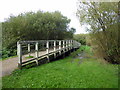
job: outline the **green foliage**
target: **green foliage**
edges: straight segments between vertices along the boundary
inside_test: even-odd
[[[111,63],[120,63],[120,59],[119,56],[120,58],[119,54],[118,41],[118,37],[115,37],[118,35],[114,33],[118,33],[116,32],[115,32],[109,28],[109,31],[107,31],[107,34],[102,33],[104,32],[95,33],[97,34],[93,34],[89,35],[91,36],[91,43],[92,41],[91,45],[93,46],[94,53],[95,52],[98,57],[102,57],[107,61]]]
[[[17,52],[16,50],[11,50],[3,48],[2,53],[2,59],[3,59],[7,58],[11,56],[15,56]]]
[[[27,58],[34,58],[34,56],[26,56],[28,57],[24,57]]]
[[[88,35],[89,34],[74,34],[74,40],[78,41],[79,42],[83,45],[86,45],[86,39]]]
[[[2,78],[0,78],[0,89],[2,90]]]
[[[79,18],[81,24],[87,24],[91,26],[91,28],[87,30],[90,32],[90,39],[88,40],[91,40],[90,43],[92,46],[94,51],[98,57],[102,57],[103,58],[109,62],[112,63],[116,63],[116,64],[120,63],[120,58],[119,52],[120,54],[120,48],[119,50],[120,43],[118,43],[119,34],[119,30],[118,25],[119,27],[118,18],[119,20],[118,13],[118,2],[88,2],[82,3],[83,2],[79,3],[79,8],[77,14],[77,15]]]
[[[75,62],[71,62],[73,59],[74,58],[68,57],[67,58],[57,61],[42,65],[43,66],[40,66],[28,69],[18,70],[14,71],[10,76],[6,76],[2,78],[3,83],[3,88],[118,88],[118,67],[117,65],[103,64],[102,64],[96,60],[90,59],[92,58],[84,59],[83,58],[83,62],[81,64],[77,63],[82,60],[80,59],[74,59],[74,61]]]
[[[45,12],[39,11],[37,12],[30,12],[22,13],[17,16],[11,16],[4,22],[2,22],[2,32],[3,36],[2,39],[3,43],[2,43],[4,48],[7,48],[5,49],[10,50],[10,53],[14,53],[13,51],[16,50],[16,42],[20,40],[54,40],[71,39],[73,36],[74,31],[75,33],[75,29],[73,28],[69,28],[68,24],[70,23],[70,19],[69,19],[61,14],[61,13],[57,11],[53,12]],[[17,54],[13,54],[15,55]],[[9,56],[8,54],[7,56]]]
[[[3,44],[5,47],[12,48],[12,47],[14,48],[17,41],[20,40],[43,40],[54,39],[52,40],[57,39],[66,39],[64,38],[68,35],[65,33],[69,32],[68,25],[70,22],[70,20],[65,17],[59,12],[55,12],[49,13],[51,12],[45,12],[39,11],[35,13],[33,12],[21,13],[20,15],[16,16],[10,16],[10,18],[4,22],[3,23],[2,28],[3,26]]]
[[[2,52],[2,58],[5,59],[3,58],[8,58],[10,55],[10,51],[9,51],[5,49],[3,49]]]

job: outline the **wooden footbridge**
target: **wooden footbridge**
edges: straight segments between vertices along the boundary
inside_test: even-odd
[[[24,66],[30,63],[34,62],[38,65],[40,64],[38,63],[42,60],[45,60],[46,58],[47,62],[51,62],[49,61],[58,58],[56,57],[64,56],[67,54],[65,53],[70,53],[70,52],[75,50],[80,47],[81,44],[74,40],[40,40],[38,41],[18,41],[17,43],[17,47],[18,63],[18,67],[21,68],[23,67],[21,66]]]

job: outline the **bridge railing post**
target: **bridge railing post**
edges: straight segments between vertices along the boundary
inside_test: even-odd
[[[72,49],[72,40],[70,40],[70,49]]]
[[[70,43],[71,43],[70,40],[69,41],[69,51],[70,49],[71,44]]]
[[[30,44],[28,44],[28,53],[30,57]]]
[[[67,39],[66,42],[66,52],[68,47],[67,46]]]
[[[63,39],[63,51],[65,54],[65,41]]]
[[[59,53],[61,56],[61,41],[59,41]]]
[[[49,41],[47,41],[46,44],[46,50],[48,62],[49,62]]]
[[[73,40],[73,50],[75,50],[75,40]]]
[[[38,52],[39,54],[38,49],[38,42],[36,42],[35,47],[35,52],[36,62],[38,66]]]
[[[56,41],[54,41],[54,58],[56,58]]]
[[[67,52],[69,49],[69,40],[67,40]]]
[[[22,50],[21,45],[18,40],[17,45],[17,49],[18,61],[18,68],[21,69],[22,69]]]
[[[74,49],[74,40],[72,40],[72,49]]]

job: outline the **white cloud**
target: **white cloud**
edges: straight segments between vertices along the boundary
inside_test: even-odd
[[[0,21],[4,21],[4,19],[9,17],[10,14],[17,15],[20,13],[30,11],[36,11],[40,10],[47,11],[54,11],[58,10],[59,11],[65,16],[66,16],[71,19],[71,21],[70,26],[76,28],[77,32],[75,33],[85,33],[84,28],[81,28],[81,27],[77,18],[76,17],[76,13],[77,9],[76,4],[77,0],[2,0],[0,3],[1,3],[0,8],[1,12],[0,10]]]

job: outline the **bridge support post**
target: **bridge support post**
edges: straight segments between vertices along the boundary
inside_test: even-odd
[[[59,53],[61,56],[61,41],[59,41]]]
[[[65,40],[63,40],[63,48],[62,46],[63,50],[63,59],[65,56]]]
[[[71,40],[71,48],[73,51],[73,40]]]
[[[22,69],[22,50],[21,45],[18,41],[17,44],[17,49],[18,61],[18,68],[21,69]]]
[[[35,51],[36,63],[38,66],[38,42],[36,42],[35,46],[35,50],[37,51]]]
[[[73,51],[75,51],[75,44],[74,39],[72,43],[73,43]]]
[[[67,43],[67,39],[66,42],[66,52],[68,50]]]
[[[71,54],[71,40],[69,40],[69,51]]]
[[[71,50],[71,39],[70,41],[70,52]]]
[[[46,49],[48,62],[50,62],[49,57],[49,41],[47,41],[46,44]]]
[[[69,42],[69,52],[71,50],[70,45],[71,47],[70,43],[70,39]]]
[[[65,54],[65,41],[63,39],[63,51]]]
[[[54,58],[56,58],[56,41],[54,41]]]
[[[28,44],[28,51],[30,57],[30,44]]]

